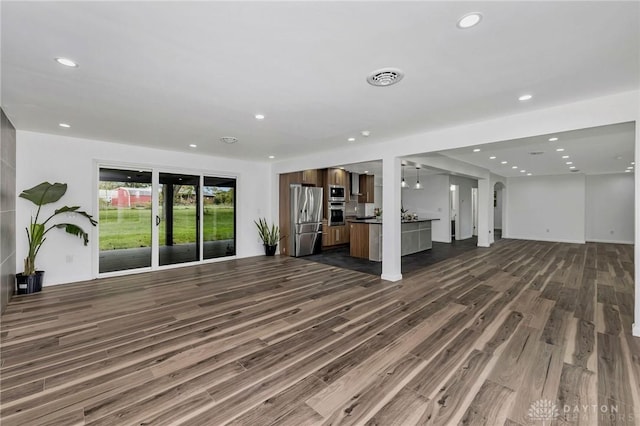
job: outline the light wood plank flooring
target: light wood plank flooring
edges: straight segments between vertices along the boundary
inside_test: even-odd
[[[578,245],[501,239],[490,249],[476,249],[417,272],[396,283],[385,282],[374,276],[288,257],[261,257],[48,288],[41,294],[13,299],[1,320],[1,425],[295,425],[497,425],[558,424],[640,424],[640,340],[630,335],[633,307],[633,246],[596,244]]]

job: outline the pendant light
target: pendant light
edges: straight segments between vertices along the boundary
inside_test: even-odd
[[[417,181],[414,187],[415,189],[420,190],[418,189],[423,189],[423,187],[420,183],[419,178],[419,172],[420,168],[418,167],[416,167],[417,177]]]
[[[404,169],[405,165],[403,163],[402,166],[402,175],[401,188],[407,188],[408,186],[407,182],[405,180],[404,173]]]

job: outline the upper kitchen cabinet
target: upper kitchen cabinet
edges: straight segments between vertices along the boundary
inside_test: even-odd
[[[327,174],[327,185],[338,185],[342,186],[347,187],[348,173],[344,170],[337,168],[329,168]]]
[[[322,186],[322,175],[318,169],[311,169],[309,170],[305,170],[301,172],[301,183],[307,185],[318,186]]]
[[[302,171],[288,173],[284,175],[287,179],[290,184],[301,184],[311,186],[323,186],[323,179],[321,171],[316,169],[311,169]]]
[[[360,175],[359,178],[360,194],[358,197],[358,203],[374,203],[375,181],[374,175]]]

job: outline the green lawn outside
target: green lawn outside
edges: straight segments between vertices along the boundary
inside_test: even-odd
[[[99,215],[99,243],[101,251],[105,250],[147,247],[151,246],[151,209],[147,208],[134,209],[124,208],[101,208]],[[206,205],[204,213],[204,241],[222,240],[233,238],[234,228],[234,207],[224,205]],[[178,244],[196,241],[195,226],[195,206],[174,206],[174,243]],[[165,245],[165,227],[162,222],[159,228],[160,245]]]

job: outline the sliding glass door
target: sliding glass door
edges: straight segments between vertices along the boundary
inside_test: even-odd
[[[236,255],[236,178],[208,176],[194,174],[147,170],[120,169],[113,167],[99,167],[98,197],[100,221],[98,225],[99,251],[98,274],[138,269],[150,269],[182,263],[190,263]]]
[[[159,173],[160,188],[159,199],[159,214],[157,221],[159,228],[159,262],[160,266],[181,263],[192,262],[200,260],[199,228],[200,192],[200,176],[167,173]]]
[[[99,186],[98,190],[99,206],[99,272],[103,273],[124,270],[152,267],[152,229],[153,225],[151,212],[152,206],[152,175],[151,171],[125,170],[102,168],[99,171]]]
[[[203,201],[204,205],[203,214],[204,259],[209,259],[235,255],[236,250],[235,245],[235,193],[236,179],[205,176],[203,190]]]

